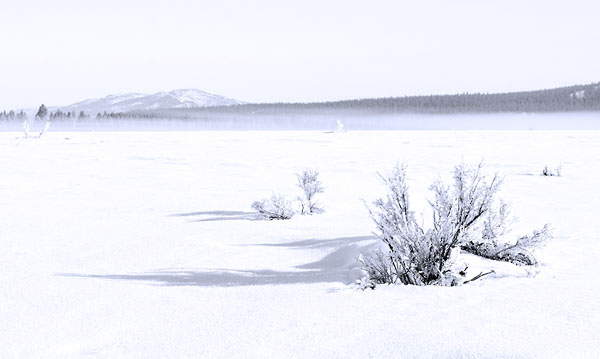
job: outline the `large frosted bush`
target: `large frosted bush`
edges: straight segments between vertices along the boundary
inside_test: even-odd
[[[483,165],[471,166],[461,164],[454,168],[452,186],[445,186],[440,179],[429,186],[435,197],[430,203],[432,211],[432,222],[430,228],[425,228],[423,219],[418,220],[410,207],[405,166],[396,166],[388,177],[380,176],[387,188],[387,197],[375,201],[370,213],[378,229],[378,234],[386,249],[362,260],[371,280],[376,283],[396,283],[420,285],[457,285],[466,282],[466,268],[461,270],[456,268],[455,259],[462,248],[474,254],[493,259],[505,260],[522,264],[534,264],[535,260],[529,251],[522,251],[538,245],[549,237],[548,226],[530,236],[523,237],[514,245],[499,242],[498,238],[507,231],[508,206],[495,198],[502,181],[496,173],[489,178],[481,173]]]

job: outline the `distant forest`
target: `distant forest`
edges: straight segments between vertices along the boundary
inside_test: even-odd
[[[492,94],[470,93],[450,95],[413,96],[310,103],[282,103],[250,104],[210,107],[161,109],[130,112],[107,112],[92,114],[56,111],[47,114],[51,121],[69,120],[74,121],[84,121],[90,119],[167,119],[194,120],[215,120],[247,117],[279,117],[343,115],[383,115],[406,114],[458,114],[481,113],[532,113],[600,111],[600,83],[593,83],[545,90]],[[22,120],[26,117],[23,111],[0,112],[0,120]],[[46,114],[40,116],[41,107],[36,119],[46,119]]]
[[[119,114],[106,114],[113,118],[117,117],[195,119],[236,116],[258,116],[352,114],[390,115],[397,114],[440,114],[485,113],[535,113],[589,111],[600,111],[600,83],[595,83],[545,90],[491,94],[469,94],[418,96],[366,99],[313,103],[289,103],[249,104],[229,106],[179,109],[150,110]]]

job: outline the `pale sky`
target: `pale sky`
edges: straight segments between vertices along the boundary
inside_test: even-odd
[[[101,1],[43,0],[2,0],[0,7],[0,109],[35,107],[40,104],[64,105],[113,93],[134,92],[151,93],[182,88],[195,88],[249,102],[316,101],[358,98],[473,92],[495,92],[547,88],[600,81],[600,0],[515,0],[335,1],[263,1],[105,0]]]

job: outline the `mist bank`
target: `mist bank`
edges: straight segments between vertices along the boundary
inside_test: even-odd
[[[49,131],[165,131],[196,130],[248,131],[281,130],[338,131],[342,123],[343,131],[362,130],[600,130],[600,112],[569,112],[567,113],[530,114],[467,114],[433,115],[418,114],[408,115],[339,115],[285,115],[273,116],[265,115],[243,116],[229,116],[201,119],[182,119],[156,118],[152,119],[130,118],[109,119],[111,118],[51,122]],[[0,131],[23,131],[23,123],[16,121],[0,121]],[[29,120],[31,131],[39,131],[44,127],[45,122]]]

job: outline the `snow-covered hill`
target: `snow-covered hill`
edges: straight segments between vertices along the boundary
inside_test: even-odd
[[[181,89],[168,92],[160,92],[153,94],[129,93],[109,95],[103,98],[97,99],[89,99],[68,106],[54,107],[51,109],[59,109],[64,112],[73,111],[78,112],[83,111],[88,114],[94,115],[105,111],[110,112],[125,112],[139,110],[174,108],[184,108],[233,105],[243,103],[236,100],[194,89]]]

